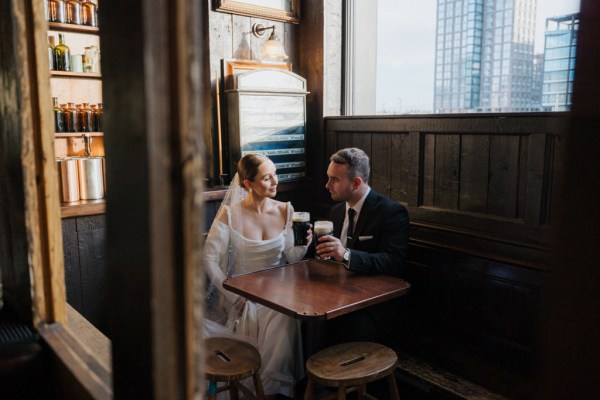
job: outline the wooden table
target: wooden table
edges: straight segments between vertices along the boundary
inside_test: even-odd
[[[401,279],[385,275],[366,275],[354,273],[345,269],[343,265],[336,262],[311,259],[296,263],[232,277],[224,281],[223,285],[226,289],[285,314],[301,320],[324,320],[334,318],[344,314],[406,294],[411,285]]]
[[[296,263],[232,277],[223,282],[223,286],[228,290],[287,315],[309,322],[307,352],[309,356],[320,342],[320,333],[317,322],[327,320],[404,295],[409,291],[410,284],[399,278],[385,275],[369,275],[359,274],[349,271],[341,264],[336,262],[311,259]]]

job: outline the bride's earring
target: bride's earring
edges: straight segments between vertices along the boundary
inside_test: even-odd
[[[244,180],[243,182],[246,190],[247,190],[248,193],[251,193],[252,191],[251,182],[247,180]]]

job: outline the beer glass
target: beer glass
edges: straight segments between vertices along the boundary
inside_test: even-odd
[[[310,227],[310,212],[294,212],[292,218],[293,229],[294,235],[294,246],[303,246],[307,245],[307,234]]]
[[[320,244],[318,240],[321,236],[329,235],[333,235],[333,221],[316,221],[314,225],[314,233],[315,247]],[[315,254],[317,259],[331,259],[328,257],[321,257],[317,254]]]

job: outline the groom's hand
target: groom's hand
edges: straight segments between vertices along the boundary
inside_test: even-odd
[[[323,258],[328,258],[330,257],[334,259],[338,262],[342,262],[345,249],[340,240],[332,235],[327,235],[325,236],[319,237],[316,249],[318,255]]]

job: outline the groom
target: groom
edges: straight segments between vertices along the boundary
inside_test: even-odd
[[[368,156],[359,148],[345,148],[332,155],[327,171],[328,179],[326,186],[334,200],[341,202],[331,208],[330,217],[334,224],[334,235],[320,238],[316,248],[316,253],[323,257],[331,257],[339,262],[343,262],[346,268],[355,272],[369,274],[386,274],[403,278],[408,241],[409,219],[406,207],[372,190],[368,184],[370,169]],[[333,342],[380,340],[389,328],[385,320],[393,320],[394,312],[398,306],[398,301],[390,301],[328,321],[326,331]]]

